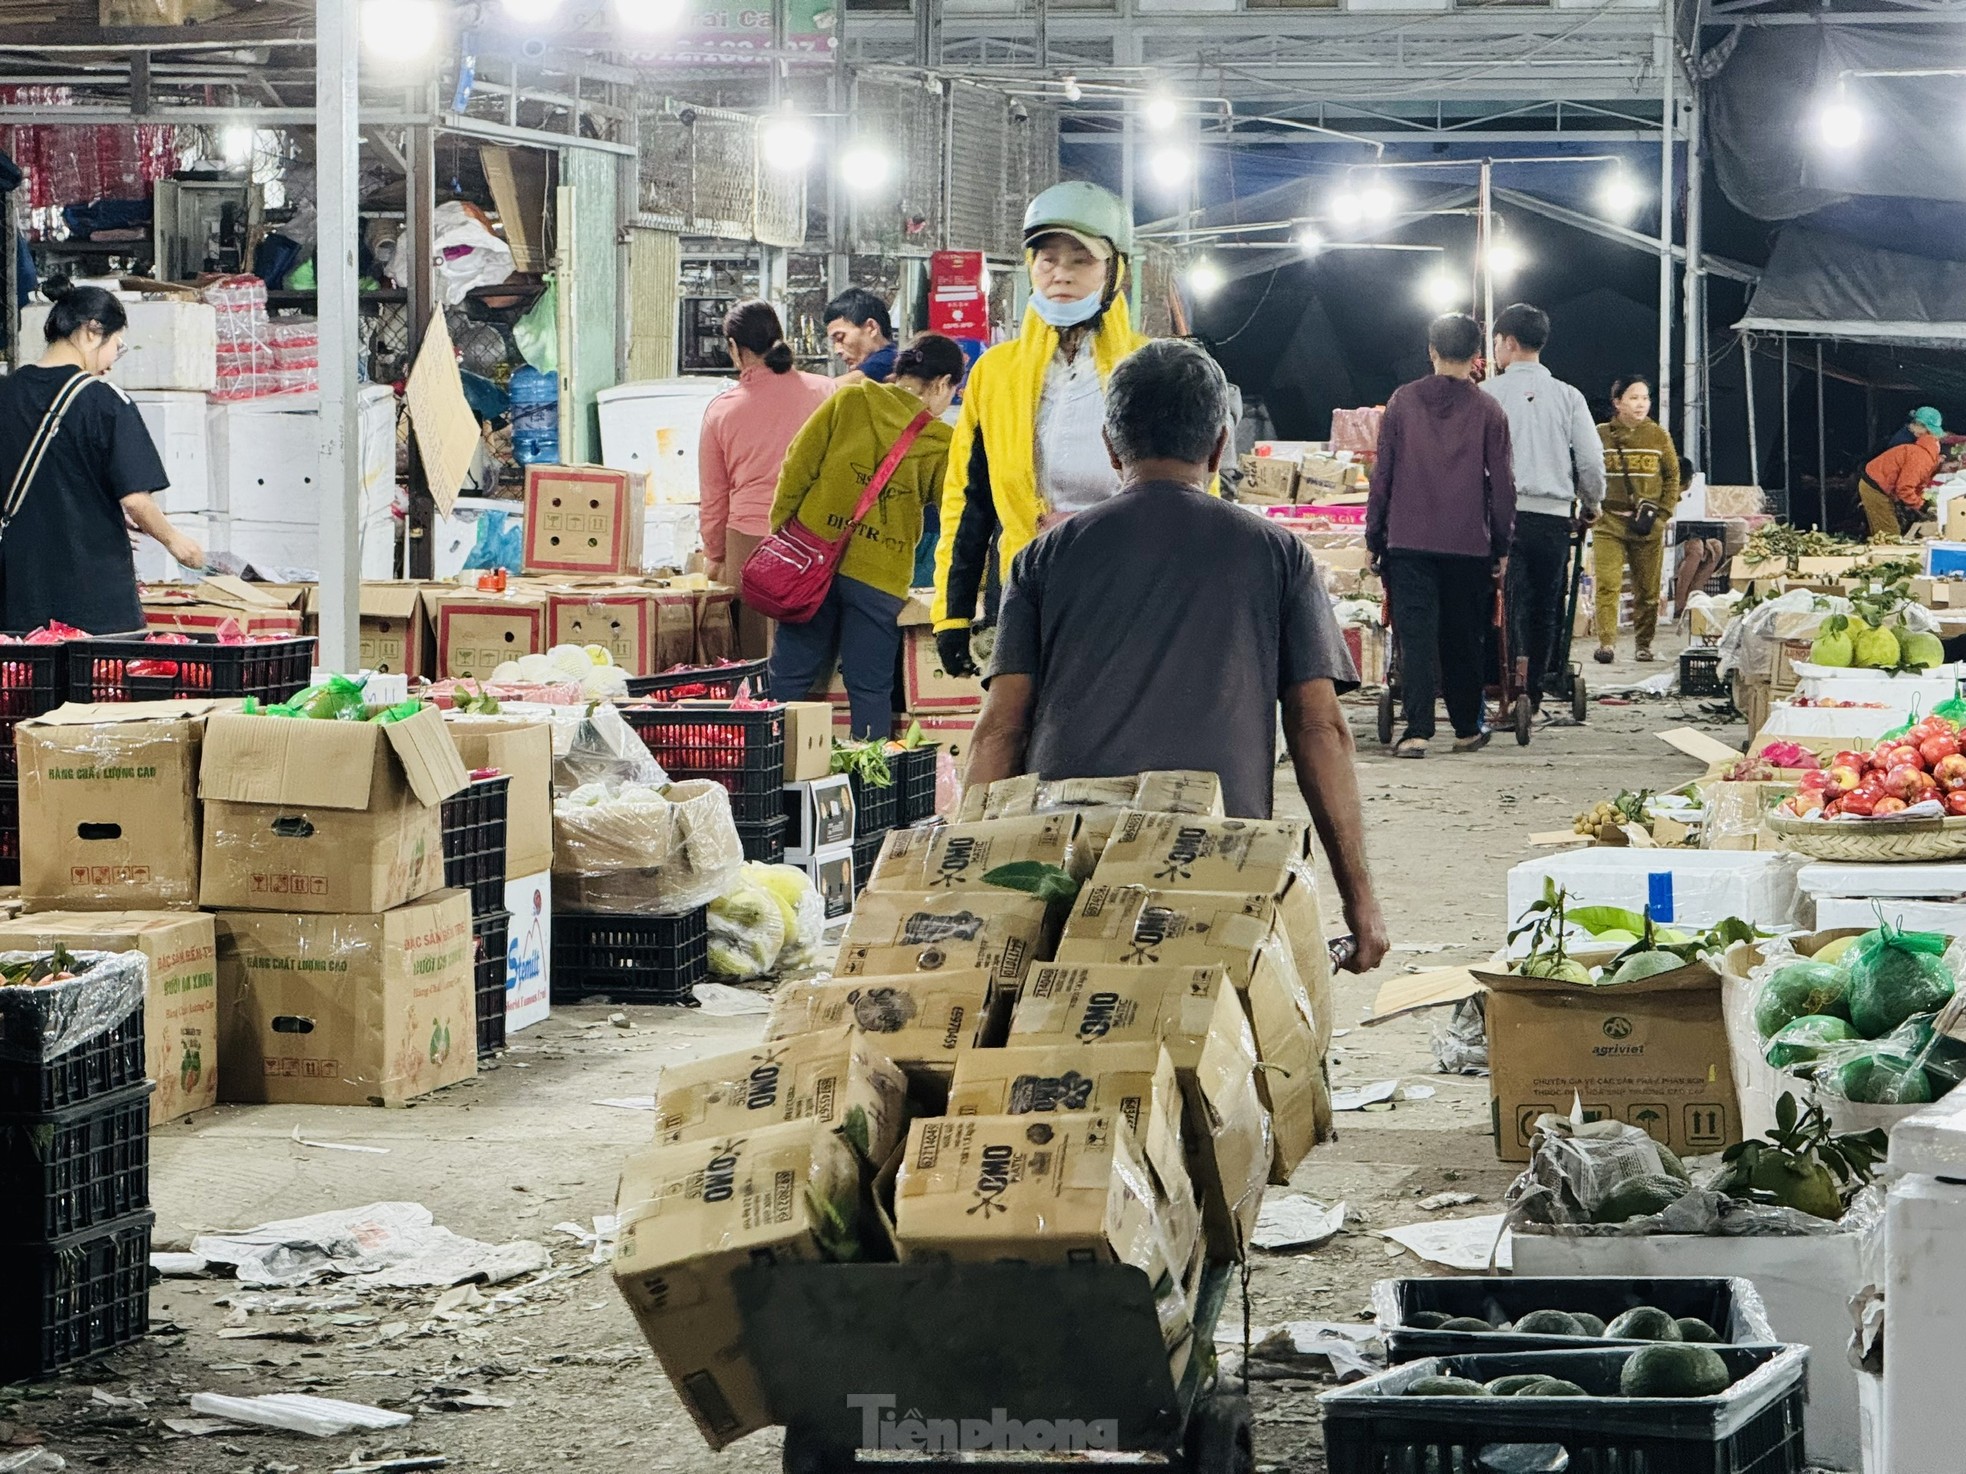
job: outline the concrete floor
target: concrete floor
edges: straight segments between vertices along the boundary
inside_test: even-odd
[[[159,1247],[182,1247],[194,1233],[384,1200],[419,1201],[453,1231],[492,1242],[534,1238],[569,1275],[487,1306],[434,1313],[437,1291],[370,1294],[348,1312],[231,1316],[219,1302],[238,1289],[231,1281],[170,1279],[152,1291],[153,1337],[79,1373],[27,1388],[0,1389],[0,1456],[37,1430],[73,1465],[147,1474],[312,1474],[387,1454],[442,1453],[450,1470],[544,1471],[565,1466],[607,1474],[676,1470],[761,1474],[779,1464],[778,1434],[755,1434],[721,1456],[708,1453],[645,1349],[604,1268],[554,1225],[610,1212],[620,1157],[650,1134],[651,1116],[595,1102],[650,1094],[665,1064],[749,1043],[762,1021],[669,1009],[570,1006],[526,1034],[480,1078],[402,1111],[226,1106],[158,1131],[152,1149]],[[1692,720],[1726,741],[1741,737],[1688,702],[1655,699],[1636,705],[1595,705],[1588,727],[1541,730],[1527,748],[1501,736],[1480,754],[1394,762],[1375,744],[1371,706],[1353,708],[1371,854],[1398,951],[1375,977],[1340,980],[1333,1078],[1338,1087],[1397,1077],[1434,1085],[1435,1097],[1377,1114],[1341,1114],[1339,1140],[1312,1153],[1292,1186],[1323,1201],[1350,1204],[1348,1231],[1311,1254],[1259,1256],[1251,1287],[1253,1321],[1359,1319],[1374,1279],[1429,1271],[1375,1231],[1429,1217],[1491,1212],[1513,1173],[1491,1151],[1485,1079],[1433,1074],[1428,1037],[1440,1014],[1357,1028],[1381,980],[1403,968],[1478,960],[1500,942],[1505,870],[1525,857],[1528,833],[1567,827],[1575,811],[1622,788],[1673,788],[1699,770],[1649,734]],[[303,1391],[417,1412],[406,1430],[326,1439],[244,1431],[183,1438],[164,1429],[194,1391],[242,1394]],[[1257,1383],[1259,1462],[1311,1472],[1324,1469],[1312,1381]],[[1447,1189],[1478,1193],[1478,1202],[1430,1216],[1416,1200]],[[1661,671],[1623,663],[1588,669],[1595,686]],[[512,1405],[438,1411],[460,1389]],[[387,1154],[358,1154],[296,1144],[304,1139],[383,1147]],[[1293,788],[1278,812],[1304,812]]]

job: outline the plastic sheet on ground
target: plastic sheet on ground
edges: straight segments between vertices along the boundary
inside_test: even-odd
[[[397,1288],[453,1285],[471,1280],[495,1285],[551,1267],[546,1248],[529,1240],[493,1245],[466,1238],[436,1224],[428,1208],[416,1203],[386,1202],[265,1224],[240,1233],[200,1235],[192,1241],[191,1252],[215,1265],[231,1266],[242,1283],[265,1286],[300,1286],[331,1275],[353,1277],[360,1285]]]
[[[408,1426],[413,1416],[356,1403],[297,1394],[276,1394],[242,1397],[196,1392],[189,1400],[193,1412],[244,1424],[324,1437],[360,1430],[381,1430]]]
[[[1489,1073],[1489,1058],[1482,998],[1478,995],[1459,1001],[1444,1024],[1435,1024],[1431,1034],[1431,1049],[1438,1069],[1442,1074],[1485,1075]]]
[[[0,1062],[37,1065],[83,1046],[125,1021],[143,1000],[147,978],[147,962],[140,952],[77,951],[70,954],[84,970],[70,981],[0,986]],[[0,951],[0,967],[38,962],[53,955],[45,951]]]
[[[1250,1241],[1255,1247],[1271,1251],[1313,1247],[1328,1240],[1343,1229],[1348,1205],[1342,1201],[1330,1208],[1304,1195],[1295,1193],[1272,1193],[1265,1196]]]
[[[1276,1380],[1326,1372],[1341,1383],[1377,1373],[1387,1366],[1387,1351],[1378,1326],[1372,1323],[1352,1324],[1308,1320],[1287,1322],[1276,1326],[1251,1326],[1248,1331],[1250,1352],[1248,1372],[1251,1380]],[[1239,1372],[1243,1334],[1241,1325],[1226,1317],[1218,1326],[1214,1340],[1222,1359],[1224,1382]]]
[[[1512,1268],[1511,1245],[1502,1213],[1457,1219],[1425,1221],[1383,1230],[1383,1236],[1428,1262],[1449,1268],[1480,1273]]]

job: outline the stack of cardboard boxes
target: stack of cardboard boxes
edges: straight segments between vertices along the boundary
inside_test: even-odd
[[[732,1275],[750,1264],[841,1259],[1136,1266],[1147,1275],[1171,1373],[1178,1382],[1196,1352],[1196,1300],[1205,1267],[1243,1254],[1266,1183],[1293,1168],[1317,1131],[1323,1044],[1326,973],[1307,986],[1294,943],[1323,952],[1301,825],[1222,822],[1218,784],[1207,774],[1166,774],[1082,785],[998,784],[974,802],[999,816],[890,834],[851,923],[832,978],[781,989],[761,1047],[665,1071],[657,1101],[657,1143],[630,1158],[620,1184],[615,1278],[663,1366],[713,1448],[778,1421],[752,1359]],[[1052,880],[1042,895],[986,885],[983,874],[1011,864]],[[1177,912],[1224,911],[1221,946],[1182,930]],[[1290,1136],[1277,1140],[1258,1075],[1289,1076],[1267,1088]],[[1120,805],[1174,801],[1203,814],[1153,813]],[[1085,882],[1077,903],[1047,898],[1075,881]]]

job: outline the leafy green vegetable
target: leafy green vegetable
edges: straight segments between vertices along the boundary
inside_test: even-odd
[[[1047,902],[1069,903],[1075,900],[1082,884],[1061,867],[1038,861],[1021,861],[997,867],[985,873],[983,879],[985,884],[1032,894]]]
[[[883,741],[850,741],[835,738],[829,768],[833,774],[848,773],[866,787],[879,788],[892,786],[893,777]]]
[[[1637,934],[1643,931],[1646,919],[1642,913],[1607,905],[1593,905],[1567,909],[1568,921],[1595,935],[1606,931],[1621,930]]]

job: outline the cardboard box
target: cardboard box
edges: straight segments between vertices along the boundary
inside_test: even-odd
[[[139,592],[147,627],[152,630],[215,634],[228,622],[248,637],[300,635],[303,631],[303,612],[287,599],[266,591],[266,587],[225,575],[211,575],[192,585],[144,585]]]
[[[1252,457],[1244,464],[1245,478],[1237,493],[1241,499],[1269,504],[1289,504],[1296,499],[1300,467],[1296,460],[1274,455]]]
[[[440,802],[467,785],[469,778],[436,708],[426,708],[408,719],[388,724],[289,720],[220,712],[208,722],[199,777],[205,820],[200,901],[207,908],[264,908],[313,913],[379,912],[416,899],[443,886]]]
[[[646,498],[646,474],[592,466],[538,465],[527,466],[524,509],[524,569],[527,574],[641,574]]]
[[[785,705],[785,779],[787,783],[804,782],[826,777],[830,772],[833,712],[830,704],[823,702],[793,702]]]
[[[912,727],[919,726],[927,743],[938,745],[954,764],[959,776],[967,767],[973,735],[978,719],[978,713],[962,714],[946,712],[930,713],[903,712],[897,715],[894,732],[896,739],[904,737]],[[836,721],[835,732],[844,734],[848,729],[843,711]]]
[[[1254,1034],[1239,1005],[1218,1010],[1203,1041],[1192,1077],[1182,1076],[1185,1151],[1202,1218],[1203,1236],[1210,1258],[1220,1263],[1248,1258],[1249,1243],[1276,1156],[1273,1122],[1257,1085],[1258,1059]]]
[[[915,713],[980,711],[984,693],[981,678],[976,676],[952,676],[943,670],[932,628],[913,628],[904,632],[903,665],[903,689],[906,710]]]
[[[967,791],[959,817],[964,822],[1075,810],[1096,809],[1138,810],[1146,812],[1189,814],[1220,818],[1224,815],[1219,779],[1209,772],[1168,770],[1116,777],[1046,780],[1027,774]]]
[[[508,1035],[541,1022],[550,1016],[552,897],[550,872],[542,872],[507,882],[504,902],[508,913],[506,1028]]]
[[[851,846],[855,836],[856,812],[850,779],[844,774],[785,784],[783,791],[784,812],[787,820],[785,841],[788,855],[806,856],[822,850],[832,850],[843,844]]]
[[[1219,965],[1165,968],[1051,963],[1034,967],[1017,1001],[1010,1022],[1007,1045],[1153,1043],[1166,1046],[1178,1070],[1192,1075],[1211,1028],[1221,1022],[1225,1005],[1233,1018],[1241,1019],[1236,991]]]
[[[551,869],[553,852],[552,731],[545,722],[505,716],[482,716],[446,711],[444,721],[463,767],[469,772],[491,767],[507,775],[506,876],[510,882]]]
[[[658,627],[659,606],[655,594],[650,590],[613,587],[551,591],[547,596],[547,645],[597,645],[606,649],[615,665],[631,675],[654,674],[666,669]]]
[[[770,1041],[852,1025],[876,1040],[882,1051],[933,1099],[946,1088],[960,1049],[995,1047],[1003,1040],[1009,1009],[1009,998],[993,993],[989,976],[976,970],[942,976],[892,976],[790,983],[779,988],[764,1035]]]
[[[632,1154],[624,1165],[617,1197],[618,1232],[612,1274],[659,1362],[713,1450],[778,1421],[750,1364],[731,1276],[754,1263],[816,1262],[834,1257],[827,1223],[813,1205],[827,1202],[853,1222],[860,1198],[860,1166],[851,1148],[832,1131],[804,1123],[760,1128],[738,1137],[646,1147]]]
[[[1587,986],[1477,969],[1474,975],[1489,988],[1485,1006],[1491,1073],[1491,1115],[1499,1158],[1527,1163],[1536,1119],[1545,1114],[1567,1114],[1578,1100],[1587,1119],[1613,1119],[1639,1126],[1681,1155],[1706,1155],[1740,1140],[1740,1116],[1723,1016],[1720,975],[1701,963],[1632,983]]]
[[[304,915],[222,910],[218,916],[220,1095],[228,1102],[339,1105],[397,1105],[477,1074],[473,947],[469,895],[459,890],[377,914]]]
[[[863,893],[840,949],[834,972],[843,978],[975,970],[988,974],[1000,988],[1014,991],[1031,964],[1047,950],[1050,939],[1048,908],[1044,901],[1023,893],[992,889],[934,894],[890,891]]]
[[[839,1132],[871,1166],[884,1163],[901,1141],[906,1128],[907,1077],[866,1034],[848,1025],[835,1029],[794,1036],[711,1058],[664,1066],[656,1099],[656,1141],[670,1143],[742,1134],[758,1127],[804,1121]]]
[[[515,590],[502,594],[471,591],[430,596],[436,649],[436,677],[486,679],[501,663],[547,650],[547,607],[545,595],[527,590]]]
[[[363,582],[360,593],[359,660],[364,669],[407,676],[413,680],[429,676],[435,664],[429,617],[425,607],[425,586],[415,582]]]
[[[150,1103],[150,1124],[157,1125],[214,1105],[218,1096],[219,1057],[216,944],[213,917],[197,913],[146,911],[112,912],[53,911],[0,923],[0,950],[47,948],[59,944],[78,950],[140,951],[146,959],[145,1026],[145,1073],[155,1086]]]
[[[197,906],[200,881],[199,755],[207,717],[232,703],[177,701],[66,705],[18,724],[21,896],[27,910],[116,910]]]
[[[1157,1042],[1118,1043],[1086,1048],[1075,1042],[962,1051],[957,1057],[948,1105],[949,1116],[1057,1114],[1087,1111],[1116,1118],[1137,1143],[1146,1125],[1155,1073],[1166,1053]]]
[[[710,665],[738,658],[740,654],[736,614],[736,593],[731,589],[719,586],[696,591],[694,596],[695,628],[695,664]],[[763,658],[766,652],[759,650],[741,652],[748,658]]]
[[[821,898],[825,922],[830,925],[853,914],[856,895],[853,844],[847,843],[796,857],[789,855],[786,862],[803,871],[812,881]]]
[[[1081,821],[1076,814],[1054,814],[974,823],[893,830],[888,834],[867,883],[867,889],[924,892],[980,889],[988,872],[1010,863],[1040,863],[1054,865],[1082,879],[1091,872],[1091,857],[1078,842]]]

